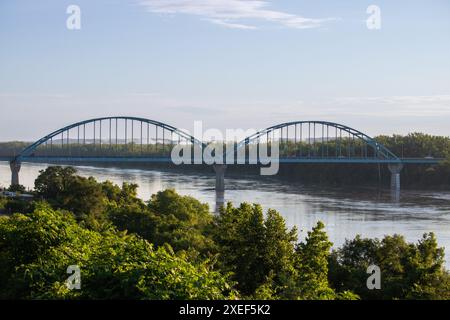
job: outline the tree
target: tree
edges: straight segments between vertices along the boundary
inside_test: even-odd
[[[284,219],[275,210],[269,210],[265,219],[262,212],[262,208],[258,205],[252,205],[245,203],[236,208],[229,202],[215,219],[212,234],[218,247],[220,268],[225,272],[232,272],[233,278],[237,283],[237,288],[245,295],[250,296],[256,293],[261,297],[262,292],[281,292],[284,288],[284,283],[293,273],[293,265],[294,247],[297,237],[295,228],[289,231],[285,225]]]
[[[20,185],[11,185],[8,189],[8,191],[13,192],[22,193],[26,192],[26,187],[22,185],[18,184]]]
[[[434,233],[425,233],[416,245],[410,246],[411,247],[405,268],[406,281],[408,289],[405,298],[410,299],[450,299],[450,274],[444,268],[444,248],[439,247]]]
[[[377,239],[364,239],[358,236],[352,240],[347,240],[341,248],[333,252],[330,261],[331,266],[329,277],[333,287],[339,290],[352,290],[364,299],[450,299],[450,276],[444,268],[444,253],[443,248],[439,248],[434,233],[427,233],[417,244],[407,243],[401,235],[385,236],[381,241]],[[366,272],[369,265],[376,265],[381,269],[382,290],[369,290],[366,285],[366,280],[368,276]]]
[[[75,168],[69,167],[51,166],[43,170],[41,170],[39,175],[35,181],[35,190],[37,194],[48,200],[52,200],[57,201],[62,195],[66,193],[68,187],[71,180],[74,176],[76,172]]]
[[[35,182],[35,192],[51,204],[54,208],[67,210],[75,214],[78,220],[83,220],[88,221],[91,225],[93,220],[100,219],[103,212],[106,206],[106,198],[103,193],[101,185],[92,177],[88,178],[77,176],[75,168],[69,167],[52,166],[41,171]]]
[[[92,219],[99,220],[106,218],[103,216],[106,206],[106,197],[102,191],[101,185],[92,177],[87,178],[76,176],[69,180],[66,190],[58,199],[59,205],[58,207],[74,213],[77,218],[84,220]]]
[[[380,244],[378,239],[372,239],[362,238],[358,235],[352,240],[346,240],[343,246],[339,249],[333,251],[329,257],[329,272],[328,277],[331,285],[336,291],[341,292],[347,290],[351,290],[365,298],[369,297],[373,294],[377,294],[377,291],[373,290],[369,291],[366,286],[366,281],[369,275],[366,273],[368,266],[376,264],[377,258],[377,251]]]
[[[297,295],[299,299],[334,299],[335,295],[334,290],[330,288],[328,281],[328,259],[332,245],[324,229],[324,224],[320,220],[314,228],[309,232],[304,242],[299,243],[296,249],[297,258],[296,267],[298,273],[297,288],[298,292]]]
[[[125,205],[114,208],[110,208],[108,215],[109,219],[119,230],[137,234],[152,243],[154,243],[156,238],[158,220],[155,216],[155,214],[146,207],[142,207],[137,205]]]
[[[35,182],[35,189],[38,195],[39,195],[51,204],[54,208],[68,210],[74,214],[76,218],[92,228],[100,228],[106,221],[108,211],[113,211],[120,207],[131,206],[145,208],[144,202],[137,197],[137,185],[133,184],[124,183],[121,188],[108,181],[101,183],[98,182],[92,177],[87,178],[76,175],[76,170],[70,167],[64,167],[55,166],[41,171]]]
[[[0,266],[2,270],[0,274],[0,298],[17,299],[190,299],[223,299],[235,296],[227,277],[212,269],[211,263],[207,260],[197,263],[192,263],[183,255],[175,255],[169,246],[154,250],[151,244],[138,236],[121,233],[111,229],[100,233],[96,231],[88,230],[77,224],[72,215],[51,209],[48,205],[42,205],[29,215],[17,214],[10,217],[0,218]],[[81,290],[68,290],[65,283],[67,276],[66,270],[71,264],[80,266],[82,281]]]
[[[116,185],[109,181],[104,181],[106,182],[101,183],[102,191],[108,200],[109,202],[109,206],[113,208],[115,207],[119,207],[127,205],[131,205],[131,206],[135,205],[140,207],[144,207],[145,203],[137,196],[138,184],[132,184],[124,182],[121,188],[117,185]]]
[[[153,237],[150,241],[158,246],[168,243],[173,247],[175,251],[194,249],[200,253],[207,254],[213,248],[213,242],[207,235],[208,229],[213,217],[209,211],[209,206],[204,204],[192,197],[179,195],[172,188],[159,192],[152,197],[148,204],[148,208],[152,214],[146,214],[147,219],[152,219],[155,230]]]
[[[19,198],[13,198],[11,199],[5,199],[2,205],[3,209],[9,214],[22,212],[20,213],[27,213],[33,211],[35,203],[32,201],[23,200]],[[0,209],[2,209],[1,206]],[[2,202],[1,200],[0,203]]]

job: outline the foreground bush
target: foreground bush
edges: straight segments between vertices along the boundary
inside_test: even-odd
[[[216,271],[212,271],[208,261],[194,264],[182,255],[175,255],[170,247],[154,250],[151,244],[139,237],[110,230],[102,233],[85,229],[76,223],[72,215],[57,211],[42,205],[29,215],[16,214],[8,218],[0,218],[0,267],[2,271],[0,275],[0,298],[17,299],[57,299],[61,298],[116,299],[220,299],[230,297],[231,290],[227,278]],[[65,281],[69,275],[66,272],[69,265],[78,265],[81,269],[81,290],[68,290]]]
[[[439,247],[433,233],[428,233],[416,244],[406,242],[401,235],[385,236],[382,240],[362,238],[358,236],[352,240],[347,240],[344,246],[333,252],[330,258],[330,280],[334,287],[340,290],[352,290],[365,299],[450,299],[450,276],[444,267],[444,249]],[[382,286],[380,290],[368,290],[366,283],[368,265],[377,265],[381,271]]]

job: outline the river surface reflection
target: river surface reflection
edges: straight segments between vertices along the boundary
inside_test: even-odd
[[[450,192],[416,191],[403,190],[398,200],[394,199],[388,190],[381,191],[369,188],[330,188],[307,186],[273,179],[262,179],[226,177],[226,194],[216,194],[214,190],[214,175],[185,175],[181,173],[147,170],[115,168],[77,167],[79,175],[93,176],[100,181],[109,180],[115,183],[130,182],[139,184],[139,196],[145,200],[158,191],[168,188],[175,188],[180,194],[193,196],[210,205],[212,211],[215,211],[216,201],[230,201],[237,205],[242,202],[260,203],[264,209],[272,208],[278,210],[287,221],[288,226],[297,226],[300,238],[303,239],[308,231],[320,220],[324,222],[331,241],[338,247],[346,240],[360,234],[364,237],[382,237],[387,234],[397,233],[405,236],[408,241],[418,241],[424,232],[435,232],[439,245],[446,248],[447,269],[450,267]],[[46,168],[46,164],[35,164],[23,163],[20,175],[21,183],[31,189],[39,171]],[[8,162],[0,162],[0,186],[8,186],[10,182],[10,170]]]

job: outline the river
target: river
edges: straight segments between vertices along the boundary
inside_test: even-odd
[[[285,219],[289,227],[297,226],[300,239],[304,239],[307,232],[320,220],[325,223],[327,232],[335,247],[340,245],[347,239],[354,238],[357,234],[371,238],[398,233],[404,236],[406,240],[415,242],[421,238],[423,233],[432,231],[436,234],[439,245],[446,248],[446,266],[450,269],[450,192],[434,191],[402,191],[399,199],[392,198],[389,190],[380,191],[375,188],[326,188],[285,182],[275,178],[265,179],[226,177],[226,191],[224,197],[225,201],[230,201],[237,205],[242,202],[260,203],[264,209],[273,208],[280,212]],[[189,195],[209,204],[214,212],[217,198],[214,189],[214,177],[206,175],[185,175],[178,173],[155,170],[147,170],[115,168],[104,168],[83,166],[76,168],[81,176],[92,176],[101,181],[109,180],[115,183],[130,182],[139,184],[139,196],[145,200],[158,191],[168,188],[175,188],[180,194]],[[39,172],[48,165],[24,163],[20,173],[21,183],[31,189]],[[7,162],[0,162],[0,186],[9,186],[11,171]]]

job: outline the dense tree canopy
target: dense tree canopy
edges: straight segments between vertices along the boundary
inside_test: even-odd
[[[246,295],[253,295],[259,287],[265,284],[268,280],[272,280],[277,288],[282,285],[282,278],[293,272],[294,248],[297,239],[296,230],[287,230],[283,218],[275,211],[269,210],[265,219],[260,205],[241,204],[237,209],[229,203],[216,218],[213,231],[213,237],[219,249],[220,254],[219,263],[222,270],[233,273],[233,278],[237,283],[238,289]]]
[[[319,223],[309,232],[304,243],[300,243],[296,249],[297,257],[298,282],[299,296],[308,299],[332,299],[336,293],[329,287],[328,278],[328,259],[332,245],[332,244],[328,239],[328,237],[324,230],[325,225],[321,222],[317,222]]]
[[[190,263],[184,255],[175,255],[169,247],[162,247],[156,250],[145,240],[133,235],[128,235],[112,230],[101,233],[85,229],[78,224],[70,214],[53,210],[45,205],[41,205],[32,213],[26,215],[16,214],[9,218],[0,218],[0,254],[1,280],[0,298],[46,298],[133,299],[220,299],[228,297],[231,292],[231,287],[226,277],[212,270],[207,260],[199,264]],[[82,282],[81,290],[68,290],[65,283],[67,276],[66,270],[69,265],[77,265],[81,268]]]
[[[125,183],[120,187],[109,182],[99,183],[92,177],[87,178],[76,175],[76,170],[71,167],[53,166],[41,171],[35,182],[35,193],[50,203],[54,208],[67,210],[75,214],[77,220],[82,221],[92,228],[107,218],[105,214],[108,211],[124,207],[144,207],[143,201],[137,198],[137,185]]]
[[[365,299],[450,299],[450,276],[444,268],[444,248],[439,248],[434,233],[428,233],[416,244],[407,243],[401,235],[385,236],[382,240],[362,238],[358,236],[352,240],[347,240],[343,247],[333,252],[330,261],[330,280],[334,287],[339,290],[344,289],[353,291]],[[369,265],[376,265],[381,269],[382,285],[381,290],[368,290],[365,282],[367,278],[367,269]]]
[[[113,224],[121,230],[127,230],[138,234],[157,246],[161,246],[165,244],[170,244],[175,251],[183,250],[187,251],[192,249],[200,253],[205,254],[213,250],[213,242],[210,238],[206,236],[207,229],[212,220],[212,216],[209,210],[209,206],[200,202],[192,197],[179,195],[172,188],[153,195],[147,206],[134,203],[121,206],[110,211],[109,216]]]
[[[98,182],[94,179],[77,176],[73,168],[50,167],[40,173],[35,184],[36,201],[13,204],[15,200],[0,199],[0,210],[17,214],[0,216],[0,298],[41,299],[225,299],[233,298],[276,299],[450,299],[450,275],[444,268],[444,250],[438,246],[434,233],[427,234],[415,244],[406,242],[400,235],[386,236],[382,240],[356,237],[333,251],[323,223],[318,222],[302,242],[298,242],[296,228],[289,230],[281,214],[271,209],[264,212],[260,205],[244,203],[237,207],[228,202],[216,216],[211,213],[208,206],[191,197],[179,195],[172,189],[158,192],[146,203],[137,197],[137,185],[124,183],[121,187],[109,182]],[[69,290],[66,285],[67,267],[77,264],[81,269],[82,283],[81,290]],[[367,267],[376,264],[381,270],[382,290],[369,290],[366,284]]]

